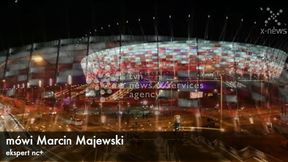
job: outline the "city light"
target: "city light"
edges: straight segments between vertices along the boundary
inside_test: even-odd
[[[52,86],[53,84],[53,79],[51,78],[49,78],[49,86]]]
[[[42,85],[42,80],[39,80],[38,83],[38,85],[41,89]]]
[[[37,63],[42,63],[44,60],[42,56],[38,55],[34,55],[33,57],[32,55],[32,60]]]
[[[68,81],[67,81],[69,85],[72,85],[72,76],[70,75],[68,75]]]

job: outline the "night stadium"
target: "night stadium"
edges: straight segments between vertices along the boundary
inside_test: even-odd
[[[288,72],[287,15],[287,10],[282,3],[262,2],[255,4],[233,4],[229,2],[211,2],[211,6],[207,6],[206,1],[196,3],[188,1],[181,3],[156,1],[139,3],[127,1],[114,3],[90,1],[86,3],[63,2],[55,3],[48,1],[34,3],[21,0],[2,3],[0,14],[6,25],[0,26],[0,134],[1,142],[0,159],[8,161],[163,161],[242,161],[287,161],[288,145]],[[121,145],[101,143],[106,140],[121,140]],[[62,145],[59,141],[70,141]],[[7,18],[5,13],[11,13]]]
[[[2,94],[7,97],[18,98],[30,105],[43,103],[48,106],[53,107],[58,111],[62,111],[61,106],[66,101],[72,103],[64,110],[69,112],[73,110],[77,115],[98,114],[127,114],[139,116],[146,114],[157,114],[171,112],[171,116],[188,111],[197,112],[208,109],[228,109],[239,110],[245,108],[251,109],[259,107],[272,108],[283,107],[287,103],[285,83],[285,62],[288,54],[278,49],[253,44],[219,41],[211,41],[193,38],[186,40],[180,37],[172,41],[167,37],[118,35],[107,37],[88,37],[81,43],[76,43],[76,39],[67,39],[29,45],[21,48],[12,48],[6,51],[9,57],[2,57],[1,70],[4,74],[2,80]],[[90,104],[93,100],[94,105]]]

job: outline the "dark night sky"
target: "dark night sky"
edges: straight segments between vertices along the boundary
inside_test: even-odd
[[[97,35],[102,35],[119,34],[118,26],[116,28],[116,22],[120,23],[122,30],[122,34],[131,34],[140,35],[141,33],[137,19],[140,18],[145,34],[154,34],[153,22],[152,17],[157,16],[159,35],[170,35],[170,25],[168,15],[172,15],[172,23],[174,35],[185,37],[187,36],[187,15],[191,13],[192,20],[192,24],[191,28],[193,37],[203,38],[205,34],[205,30],[207,19],[207,14],[211,15],[208,31],[208,39],[215,40],[219,40],[220,35],[224,25],[225,16],[229,16],[224,40],[231,41],[240,23],[240,19],[244,18],[243,24],[235,41],[263,44],[288,51],[287,38],[288,34],[264,34],[260,35],[260,29],[265,28],[264,21],[270,14],[259,10],[260,6],[264,8],[269,7],[275,12],[282,8],[284,12],[277,18],[280,22],[288,24],[288,8],[284,1],[262,0],[239,1],[217,0],[210,1],[204,0],[192,1],[194,0],[155,1],[145,0],[141,1],[133,0],[135,1],[87,0],[76,1],[68,0],[59,0],[55,1],[51,0],[18,0],[17,4],[14,0],[0,0],[0,18],[1,22],[0,29],[0,48],[5,49],[9,47],[19,46],[35,42],[47,41],[61,38],[76,37],[80,37],[93,30],[98,29]],[[283,25],[278,28],[288,28],[288,26]],[[108,24],[112,24],[110,30],[108,30]],[[124,25],[126,20],[129,21],[128,25]],[[255,20],[257,25],[252,25]],[[99,30],[103,26],[104,30]]]

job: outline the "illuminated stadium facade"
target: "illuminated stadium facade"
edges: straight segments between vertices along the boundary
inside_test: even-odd
[[[125,102],[124,105],[141,105],[149,103],[161,104],[165,107],[192,107],[217,105],[219,98],[220,87],[223,85],[224,100],[228,103],[240,103],[244,105],[251,98],[255,101],[266,101],[267,95],[260,86],[269,87],[282,73],[287,55],[284,51],[264,46],[241,43],[195,39],[177,39],[173,42],[167,37],[159,37],[157,42],[155,36],[148,37],[120,35],[122,36],[98,37],[88,37],[79,39],[59,40],[44,43],[34,44],[21,48],[3,51],[1,56],[2,93],[10,96],[23,97],[27,99],[35,98],[41,92],[53,92],[57,98],[68,94],[68,88],[70,97],[93,98],[102,103]]]
[[[285,52],[275,49],[262,46],[247,44],[223,42],[215,42],[200,40],[191,40],[189,41],[180,41],[153,43],[142,43],[98,51],[99,52],[92,53],[86,58],[82,60],[81,64],[89,83],[93,77],[107,73],[114,75],[118,72],[122,74],[131,73],[149,73],[157,71],[161,77],[169,76],[173,75],[173,78],[180,77],[188,78],[198,72],[204,75],[212,76],[223,73],[231,75],[235,74],[242,76],[246,74],[251,75],[255,75],[265,78],[269,77],[276,78],[281,74],[287,56]]]

